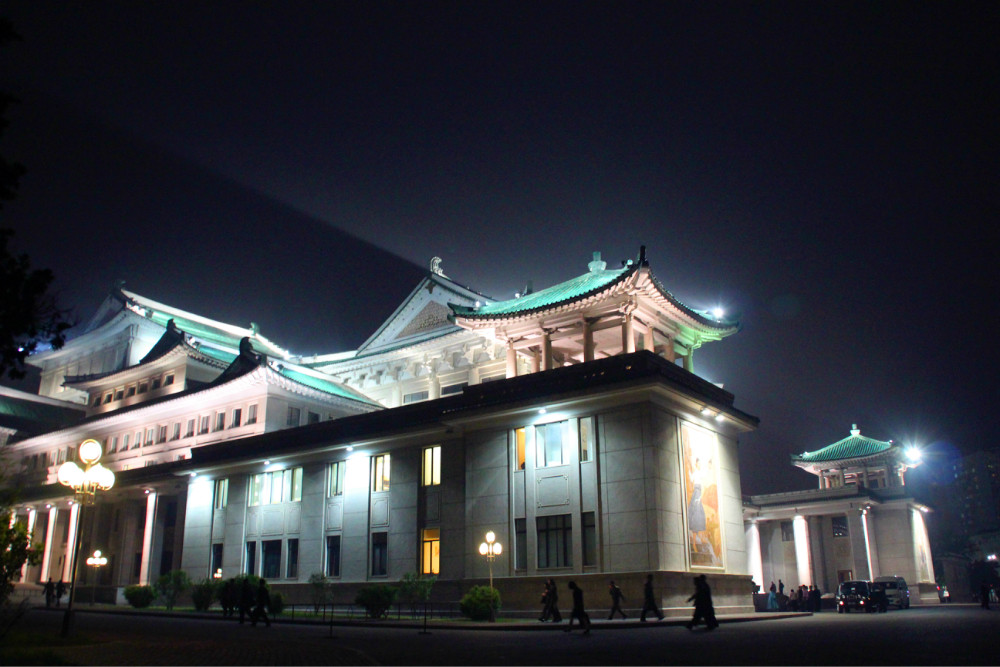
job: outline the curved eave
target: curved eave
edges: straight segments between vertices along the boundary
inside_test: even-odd
[[[818,470],[838,469],[842,468],[863,467],[867,464],[877,462],[883,459],[889,458],[898,460],[894,450],[891,449],[862,456],[846,458],[834,458],[818,460],[809,460],[793,455],[791,456],[792,464],[804,469]]]
[[[62,385],[83,390],[106,384],[111,380],[114,380],[113,384],[132,376],[138,377],[146,374],[149,368],[157,366],[165,366],[170,359],[178,357],[186,357],[192,361],[217,370],[224,370],[229,364],[205,355],[186,343],[181,343],[165,353],[149,361],[123,369],[84,376],[67,376]]]

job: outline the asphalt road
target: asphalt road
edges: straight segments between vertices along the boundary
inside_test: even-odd
[[[1000,665],[1000,608],[987,611],[971,605],[928,606],[876,615],[827,613],[806,617],[725,623],[714,632],[654,623],[635,625],[596,623],[590,635],[563,633],[559,627],[547,627],[545,631],[431,629],[431,634],[420,634],[416,628],[335,626],[327,627],[275,623],[270,627],[253,627],[229,621],[155,617],[124,614],[77,613],[75,631],[95,642],[56,650],[77,664],[96,665],[282,664],[297,665],[330,664],[462,664],[466,665],[659,664],[765,664]],[[62,615],[41,610],[30,613],[24,623],[56,637]]]

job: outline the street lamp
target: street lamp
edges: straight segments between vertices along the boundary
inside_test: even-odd
[[[94,581],[91,589],[92,593],[91,598],[91,606],[93,606],[95,599],[96,586],[99,579],[99,568],[107,564],[107,558],[103,556],[101,550],[95,550],[92,556],[88,557],[85,564],[94,568]]]
[[[490,608],[490,621],[495,622],[493,599],[492,600],[493,588],[492,561],[503,552],[501,543],[496,541],[494,531],[488,531],[485,536],[486,541],[481,544],[479,548],[480,554],[486,557],[489,568],[489,577],[491,593]]]
[[[81,469],[75,462],[68,461],[60,466],[57,476],[59,483],[72,488],[81,509],[77,512],[69,599],[62,626],[62,636],[68,636],[71,624],[73,603],[76,589],[75,582],[81,542],[80,526],[83,507],[93,504],[98,490],[107,490],[113,487],[115,480],[114,473],[99,463],[102,453],[101,444],[93,439],[88,439],[81,443],[78,454],[84,465]]]

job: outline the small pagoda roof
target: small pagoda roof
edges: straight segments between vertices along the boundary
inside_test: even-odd
[[[849,436],[815,451],[791,456],[793,463],[808,465],[854,459],[866,458],[889,452],[894,446],[892,441],[882,441],[860,435],[860,431],[855,423],[852,428]]]

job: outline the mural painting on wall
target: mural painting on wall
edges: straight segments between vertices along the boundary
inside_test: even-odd
[[[723,568],[722,531],[718,484],[718,446],[716,434],[682,422],[681,427],[681,437],[685,490],[688,546],[691,567]]]

